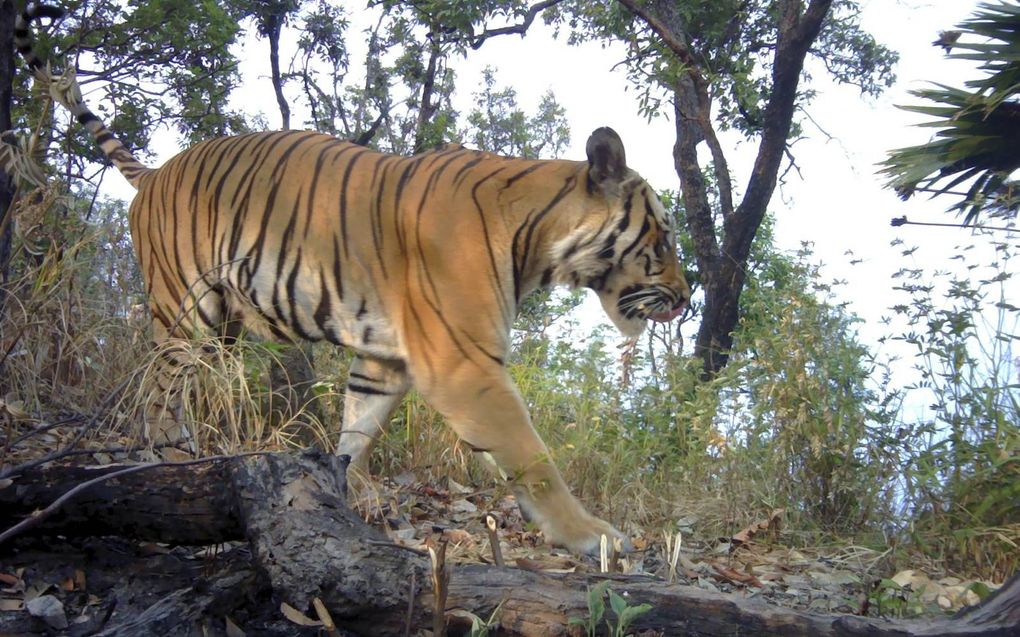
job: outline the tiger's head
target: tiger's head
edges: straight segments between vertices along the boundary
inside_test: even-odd
[[[605,126],[594,131],[587,142],[587,194],[594,203],[582,226],[559,241],[554,248],[555,258],[569,274],[573,286],[588,287],[596,292],[607,315],[625,336],[634,337],[641,333],[647,320],[666,322],[681,314],[690,298],[690,290],[679,261],[672,219],[655,193],[640,175],[627,167],[622,141],[616,132]]]

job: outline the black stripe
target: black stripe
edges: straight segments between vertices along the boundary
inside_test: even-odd
[[[393,395],[389,392],[355,384],[348,382],[346,388],[348,392],[355,392],[367,395]]]
[[[529,214],[530,223],[528,220],[518,228],[514,235],[512,246],[512,250],[514,258],[514,286],[515,300],[520,302],[521,278],[525,270],[528,255],[531,250],[533,235],[538,225],[546,215],[576,187],[577,177],[572,175],[565,181],[563,186],[554,196],[545,208],[535,214],[533,219]],[[523,245],[518,245],[523,235]]]
[[[347,213],[349,184],[353,171],[354,167],[360,158],[373,151],[363,149],[348,160],[348,163],[341,182],[340,204],[341,234],[341,243],[345,255],[349,253],[348,246]]]

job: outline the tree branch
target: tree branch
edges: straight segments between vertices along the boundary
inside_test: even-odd
[[[801,15],[801,0],[783,0],[780,9],[776,50],[772,70],[772,89],[764,112],[761,142],[745,195],[733,218],[725,224],[726,239],[723,251],[738,261],[746,260],[751,244],[776,186],[779,168],[783,158],[796,104],[797,89],[808,48],[817,36],[833,0],[813,0]]]
[[[661,18],[634,0],[618,0],[622,5],[647,24],[684,66],[684,70],[691,79],[697,96],[696,113],[685,113],[688,117],[695,115],[703,137],[709,148],[712,155],[721,211],[724,219],[731,217],[734,209],[732,197],[732,187],[727,160],[712,124],[711,115],[711,100],[708,84],[701,72],[700,67],[690,49],[677,32]]]
[[[486,40],[492,37],[510,34],[519,34],[523,36],[530,27],[537,15],[546,9],[561,3],[564,0],[545,0],[530,7],[521,23],[515,25],[493,29],[487,29],[476,35],[472,33],[470,46],[475,50],[479,49]]]

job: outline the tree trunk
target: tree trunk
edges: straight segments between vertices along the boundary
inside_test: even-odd
[[[82,521],[100,511],[104,499],[110,515],[103,524],[115,526],[119,518],[122,534],[152,536],[152,525],[167,519],[165,538],[178,532],[185,541],[219,534],[222,541],[243,535],[249,540],[255,571],[264,575],[277,598],[304,612],[318,598],[341,629],[382,636],[404,636],[408,627],[432,626],[433,599],[428,558],[420,552],[390,543],[381,532],[366,525],[345,504],[345,464],[342,458],[319,452],[238,457],[213,466],[155,468],[101,488],[68,503],[62,515]],[[580,628],[568,622],[587,617],[587,590],[597,582],[609,578],[614,591],[625,596],[629,605],[652,604],[653,610],[637,618],[631,631],[656,631],[669,635],[852,636],[1015,636],[1020,628],[1020,577],[1015,577],[980,606],[947,620],[903,622],[848,616],[823,616],[769,606],[759,601],[636,576],[544,573],[474,564],[447,565],[451,573],[445,607],[452,629],[462,632],[465,621],[451,611],[466,610],[481,618],[495,617],[492,634],[536,637],[581,635]],[[82,479],[81,470],[57,467],[18,477],[0,492],[4,513],[19,505],[23,514],[42,503],[28,500],[43,497],[44,490],[30,485],[50,484],[54,493],[60,483]],[[173,599],[165,599],[152,615],[158,618],[172,617]],[[144,634],[160,624],[140,623],[131,631],[115,631],[111,634]],[[183,590],[175,597],[186,609],[195,596]],[[203,534],[178,523],[189,517],[206,530]],[[250,575],[240,567],[236,576],[250,586]],[[204,584],[194,592],[211,603]],[[74,531],[75,526],[63,525],[60,532]],[[206,513],[219,510],[221,519]]]
[[[803,0],[782,0],[778,2],[778,33],[772,69],[772,84],[764,111],[758,154],[742,202],[734,208],[728,165],[712,126],[711,99],[708,83],[688,45],[685,29],[687,25],[675,2],[638,3],[634,0],[618,0],[655,32],[683,66],[683,73],[668,88],[673,92],[677,135],[674,151],[674,161],[681,185],[685,210],[706,298],[694,354],[702,359],[703,375],[707,378],[714,376],[726,365],[733,344],[732,333],[739,319],[739,299],[743,289],[751,246],[766,212],[776,185],[795,110],[798,84],[808,50],[817,37],[833,0],[811,0],[805,9]],[[697,147],[703,141],[707,142],[713,161],[722,227],[720,234],[698,158]]]
[[[439,36],[435,35],[430,40],[430,55],[424,78],[418,116],[415,129],[414,153],[424,152],[434,142],[427,133],[427,129],[431,122],[437,108],[433,98],[439,59],[442,55],[441,47],[437,40]]]
[[[117,534],[140,540],[190,545],[204,545],[243,538],[243,530],[238,521],[234,496],[224,486],[230,483],[230,463],[210,463],[193,466],[166,466],[109,479],[82,492],[56,514],[37,525],[33,533],[57,534],[69,537],[81,537]],[[127,465],[106,465],[90,467],[57,466],[44,470],[33,470],[17,476],[9,487],[0,489],[0,530],[8,528],[47,506],[69,490],[86,481],[124,469]]]
[[[15,52],[13,42],[13,33],[15,9],[13,0],[0,0],[0,132],[12,129],[13,82],[15,66]],[[7,292],[6,284],[9,280],[10,259],[11,259],[13,220],[6,218],[12,213],[11,209],[15,191],[15,180],[0,169],[0,317],[4,316],[4,310]]]
[[[286,8],[281,7],[277,13],[273,13],[267,17],[264,32],[269,42],[270,48],[270,54],[271,74],[274,90],[281,116],[281,130],[290,130],[290,111],[289,104],[283,92],[283,84],[279,58],[279,41]]]

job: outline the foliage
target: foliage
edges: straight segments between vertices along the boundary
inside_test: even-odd
[[[570,131],[564,109],[558,104],[552,91],[547,91],[543,97],[534,116],[529,117],[518,105],[516,91],[512,88],[496,89],[495,69],[488,67],[483,70],[483,88],[474,94],[476,107],[467,116],[468,127],[460,137],[478,149],[508,156],[515,156],[533,159],[559,157],[570,143]]]
[[[589,637],[595,637],[603,618],[609,633],[613,637],[627,637],[629,628],[634,619],[652,609],[650,604],[641,604],[637,606],[630,606],[624,598],[608,588],[611,581],[605,579],[589,589],[586,599],[588,610],[588,618],[572,618],[569,623],[583,627]],[[610,606],[616,617],[615,623],[605,616],[606,609],[604,600],[607,594],[610,601]]]
[[[638,110],[647,117],[673,115],[677,133],[674,160],[684,200],[685,214],[705,301],[694,354],[702,359],[705,379],[717,374],[727,363],[733,347],[732,335],[740,318],[742,294],[749,254],[770,202],[792,140],[802,134],[797,118],[814,97],[807,58],[816,58],[835,81],[859,86],[864,94],[875,95],[894,80],[890,69],[898,57],[860,28],[859,3],[854,0],[813,0],[809,2],[752,0],[664,2],[656,0],[620,0],[616,2],[571,2],[560,5],[555,24],[569,29],[571,41],[624,42],[628,55],[622,63],[638,93]],[[757,154],[739,202],[727,158],[717,133],[731,128],[758,142]],[[708,182],[698,148],[704,141],[711,155],[713,179]]]
[[[43,59],[78,67],[78,78],[89,100],[97,105],[97,112],[111,123],[128,146],[145,150],[152,131],[162,124],[172,124],[192,142],[214,136],[247,130],[243,116],[228,109],[226,97],[237,83],[236,60],[230,50],[240,30],[231,6],[209,0],[184,4],[170,0],[126,4],[104,0],[79,0],[64,7],[67,13],[54,37],[40,34],[38,50]],[[68,155],[105,163],[88,135],[76,123],[68,127],[74,143]],[[32,128],[39,104],[22,87],[18,120],[23,128]],[[19,81],[27,81],[27,73],[18,73]]]
[[[11,278],[0,292],[6,300],[0,323],[0,395],[14,396],[33,412],[49,410],[91,411],[130,371],[147,347],[138,323],[131,318],[129,309],[141,296],[137,270],[130,247],[122,240],[126,231],[120,205],[100,201],[92,224],[82,220],[81,209],[87,209],[91,199],[69,199],[51,189],[20,200],[14,212],[16,225]],[[96,257],[100,256],[100,268],[96,268]]]
[[[958,568],[978,566],[990,573],[1009,574],[1020,566],[1014,546],[1020,538],[1020,378],[1015,349],[1020,310],[1009,302],[1008,290],[1012,279],[1014,246],[1007,243],[993,243],[994,259],[989,266],[969,265],[964,274],[935,273],[934,278],[921,267],[902,268],[896,289],[906,298],[892,308],[896,316],[905,323],[905,329],[890,338],[909,346],[916,354],[912,361],[918,380],[906,389],[929,406],[921,419],[904,421],[900,433],[905,453],[905,494],[914,524],[912,538],[928,552],[935,552]],[[973,246],[959,250],[956,260],[964,262]]]
[[[881,396],[875,382],[882,371],[874,356],[856,338],[855,324],[858,320],[835,300],[831,286],[821,283],[817,265],[807,262],[810,252],[806,249],[794,259],[775,254],[749,285],[745,297],[745,314],[736,340],[750,417],[739,430],[753,465],[777,480],[769,489],[779,505],[800,512],[827,532],[846,533],[869,527],[871,522],[888,519],[893,512],[885,505],[891,488],[874,480],[875,475],[891,475],[896,467],[893,410],[888,407],[893,395]]]
[[[1020,199],[1013,192],[1017,183],[1010,175],[1020,166],[1020,106],[1016,99],[1020,89],[1020,8],[1013,2],[982,3],[972,17],[960,24],[952,42],[942,45],[951,50],[948,59],[977,61],[985,76],[967,81],[963,89],[935,83],[933,88],[911,91],[923,104],[900,107],[934,118],[920,126],[936,129],[934,139],[924,144],[892,151],[882,165],[889,186],[905,199],[918,191],[930,192],[935,196],[949,195],[958,199],[948,210],[963,215],[965,225],[974,223],[982,212],[1003,216],[1015,216],[1020,206]],[[955,191],[957,187],[967,188],[965,193]]]
[[[878,615],[884,617],[901,618],[919,616],[924,610],[924,605],[921,600],[921,591],[912,591],[902,586],[892,579],[882,578],[869,592],[868,597],[869,603],[874,606]]]

